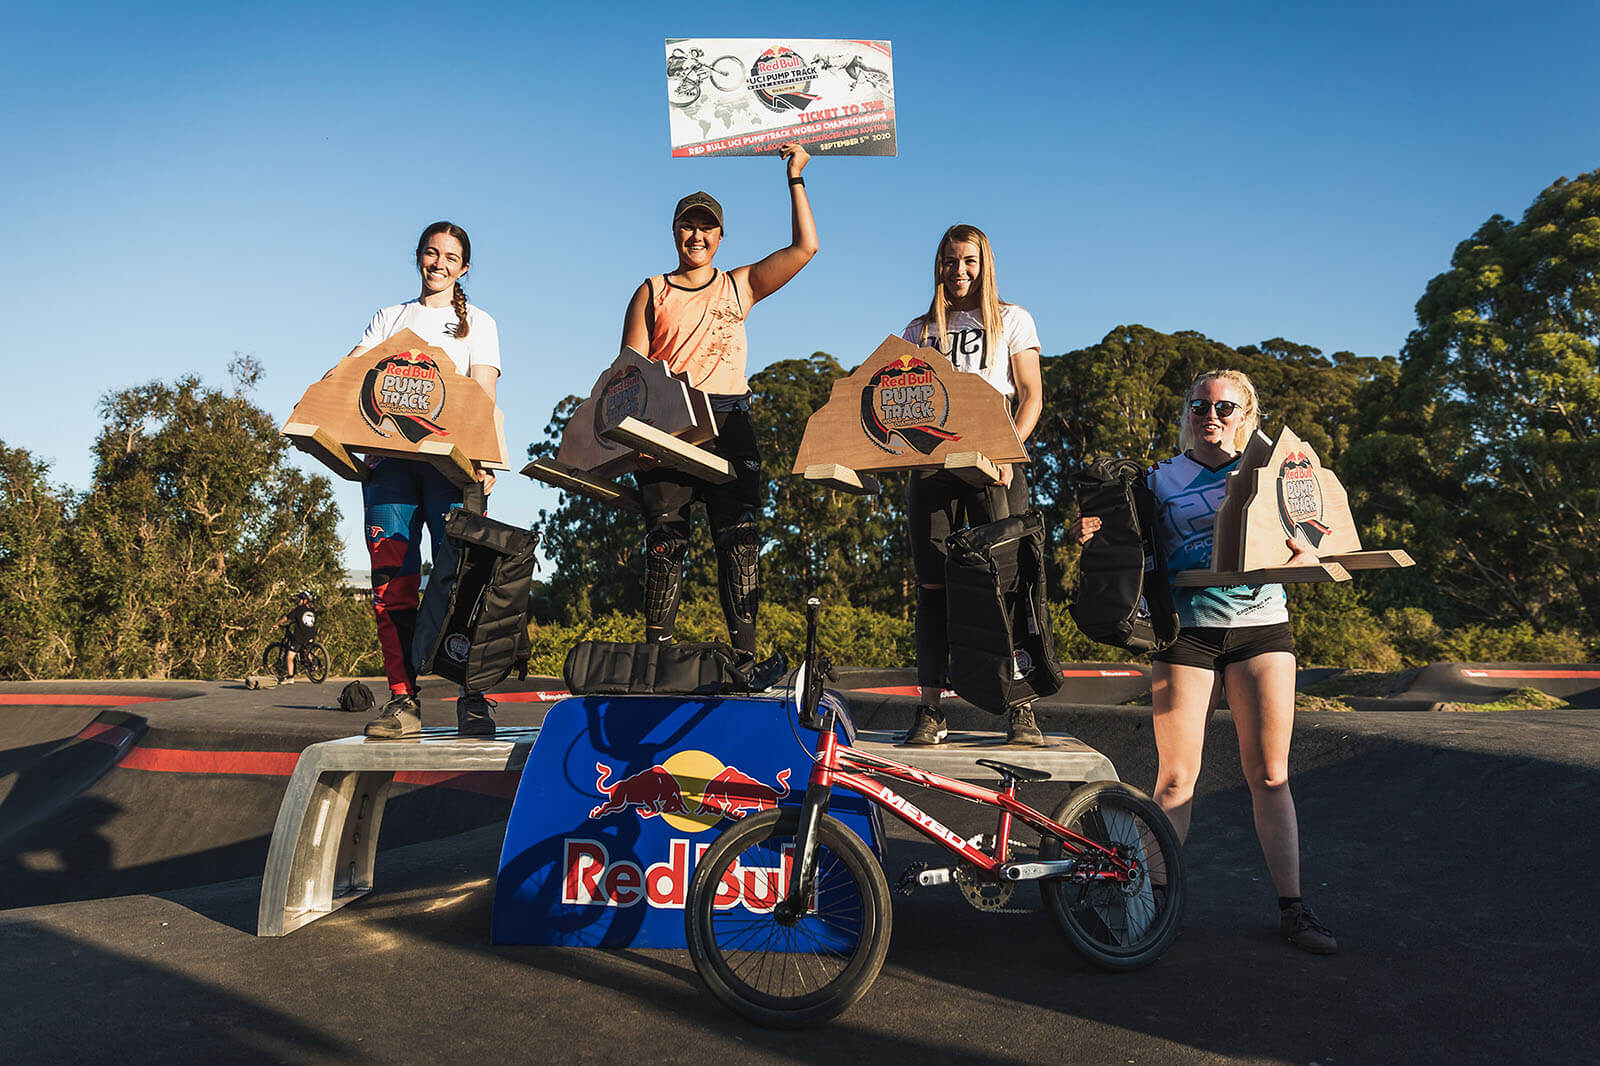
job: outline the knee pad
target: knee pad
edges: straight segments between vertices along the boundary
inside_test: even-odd
[[[645,618],[647,629],[659,631],[655,635],[666,634],[660,639],[670,639],[673,619],[675,615],[681,590],[683,564],[689,545],[688,539],[675,529],[659,527],[647,533],[645,544],[646,579],[645,584]]]
[[[728,527],[717,534],[715,541],[718,558],[719,593],[734,647],[754,652],[755,625],[759,599],[759,562],[760,534],[754,522],[744,521]]]

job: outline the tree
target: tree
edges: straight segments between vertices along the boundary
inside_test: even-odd
[[[95,443],[93,480],[74,517],[72,539],[79,579],[76,601],[81,672],[101,676],[216,677],[251,669],[295,588],[309,587],[326,600],[338,596],[342,580],[336,511],[328,478],[301,474],[287,462],[287,446],[272,417],[248,398],[262,370],[252,358],[239,357],[229,366],[235,387],[230,394],[208,388],[192,375],[171,384],[156,382],[108,394],[100,405],[106,424]]]
[[[47,483],[48,464],[35,460],[28,451],[0,444],[0,679],[58,677],[71,671],[76,655],[72,637],[70,605],[72,590],[66,556],[66,524],[70,501]]]
[[[1527,624],[1541,631],[1577,624],[1593,635],[1600,625],[1600,360],[1600,170],[1558,181],[1540,193],[1518,224],[1496,214],[1456,247],[1449,270],[1432,279],[1416,306],[1418,328],[1409,335],[1398,368],[1369,384],[1357,405],[1367,413],[1350,462],[1360,512],[1392,542],[1412,547],[1420,560],[1412,585],[1425,584],[1454,621]]]

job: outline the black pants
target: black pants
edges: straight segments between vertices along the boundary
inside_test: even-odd
[[[661,467],[635,474],[646,523],[647,554],[662,562],[646,566],[646,606],[647,640],[671,640],[677,608],[683,556],[690,540],[690,511],[696,500],[704,504],[717,555],[719,589],[732,645],[754,654],[759,581],[759,524],[762,510],[760,454],[749,412],[736,409],[719,415],[719,435],[704,448],[730,461],[735,477],[731,482],[716,485],[689,474]]]
[[[976,489],[948,472],[911,475],[907,499],[908,527],[917,587],[916,640],[918,686],[937,687],[944,683],[948,661],[947,606],[945,584],[946,543],[952,531],[1025,512],[1029,506],[1029,490],[1023,464],[1014,464],[1010,487],[994,485]]]

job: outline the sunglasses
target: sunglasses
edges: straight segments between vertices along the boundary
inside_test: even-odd
[[[1199,417],[1205,416],[1209,410],[1214,410],[1218,418],[1222,420],[1228,419],[1237,411],[1241,409],[1243,405],[1234,401],[1222,400],[1213,402],[1202,399],[1196,399],[1189,402],[1189,409],[1192,415]]]

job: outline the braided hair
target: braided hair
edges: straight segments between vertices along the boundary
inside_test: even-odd
[[[448,221],[441,220],[432,224],[423,231],[416,248],[415,256],[420,270],[421,258],[430,238],[441,233],[454,237],[462,245],[463,265],[469,267],[471,258],[470,239],[464,229]],[[469,333],[470,328],[467,316],[467,296],[458,279],[454,284],[451,303],[457,317],[454,334],[457,339],[465,338]]]

